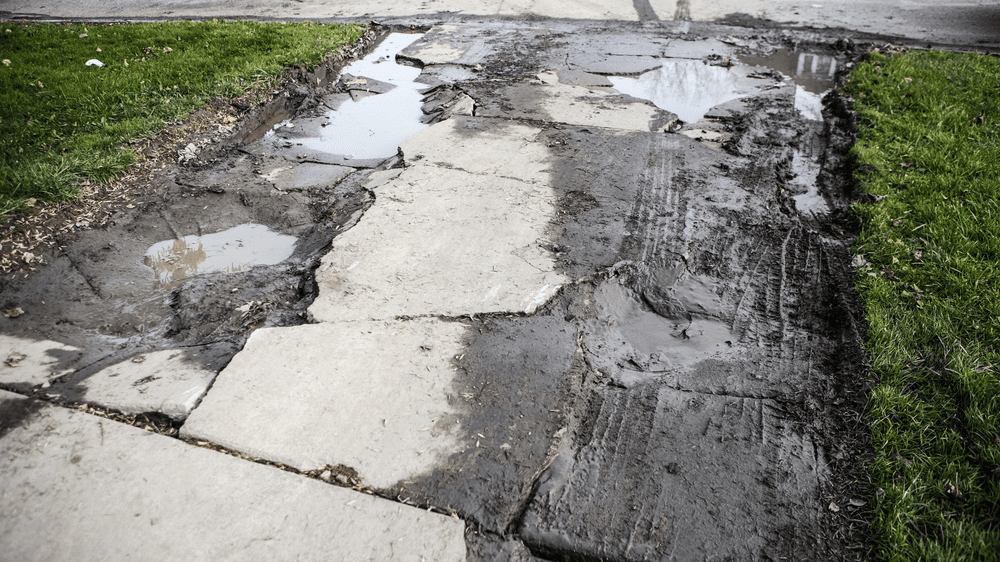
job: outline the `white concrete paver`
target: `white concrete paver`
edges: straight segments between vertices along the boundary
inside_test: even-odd
[[[0,390],[0,475],[0,557],[9,562],[48,560],[102,561],[115,560],[187,560],[191,561],[248,560],[465,560],[464,525],[462,521],[370,496],[191,445],[116,422],[39,403]]]
[[[333,247],[317,271],[319,296],[309,310],[321,322],[373,319],[390,319],[400,316],[442,315],[451,316],[490,312],[532,312],[555,294],[566,278],[555,270],[554,256],[540,245],[550,218],[555,213],[554,196],[550,188],[504,178],[480,176],[457,170],[419,165],[407,169],[399,178],[379,188],[377,200],[355,227],[334,239]]]
[[[381,488],[425,473],[463,447],[456,436],[462,429],[460,415],[449,399],[455,373],[451,361],[462,352],[466,325],[426,318],[402,322],[343,322],[259,330],[221,374],[212,390],[182,428],[182,437],[206,440],[257,457],[278,461],[305,471],[339,463],[355,469],[366,484]]]

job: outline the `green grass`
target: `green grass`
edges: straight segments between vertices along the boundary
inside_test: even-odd
[[[23,200],[31,198],[54,202],[75,196],[72,180],[86,179],[101,182],[120,174],[137,158],[126,142],[161,130],[165,122],[182,119],[215,95],[239,97],[252,89],[274,83],[285,67],[320,63],[329,52],[360,37],[364,26],[238,22],[177,22],[127,25],[77,25],[0,23],[0,119],[0,217],[22,207]],[[90,59],[102,60],[104,67],[84,65]]]
[[[869,328],[867,349],[877,384],[870,398],[868,413],[876,456],[869,469],[876,492],[873,529],[882,560],[1000,560],[1000,297],[1000,60],[991,56],[940,52],[913,52],[890,57],[876,54],[855,69],[845,89],[861,118],[860,136],[852,152],[861,166],[858,176],[863,191],[885,197],[877,202],[855,205],[854,211],[864,222],[854,250],[871,264],[858,270],[857,285],[866,309]]]

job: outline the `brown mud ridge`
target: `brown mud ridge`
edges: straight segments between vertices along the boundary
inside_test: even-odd
[[[538,243],[569,281],[534,313],[500,313],[444,318],[468,326],[451,393],[464,415],[463,440],[473,444],[427,474],[380,490],[380,495],[456,514],[466,522],[470,560],[862,559],[866,513],[850,501],[867,495],[863,488],[865,367],[861,346],[861,316],[851,282],[850,184],[844,156],[851,143],[852,116],[835,93],[824,97],[821,121],[806,117],[819,106],[797,87],[796,75],[831,88],[855,47],[843,39],[696,26],[681,33],[624,24],[581,32],[568,24],[502,22],[461,29],[434,29],[395,59],[417,65],[422,124],[453,120],[468,136],[512,120],[540,129],[535,141],[548,149],[548,171],[558,210]],[[38,271],[3,281],[0,304],[25,313],[0,320],[0,335],[65,345],[49,353],[52,376],[43,382],[6,377],[1,387],[21,393],[108,406],[90,384],[94,374],[116,365],[138,364],[158,351],[177,352],[215,374],[242,348],[253,329],[312,323],[309,307],[317,297],[316,269],[336,238],[354,227],[380,195],[377,188],[413,164],[406,156],[350,154],[308,146],[329,124],[328,111],[368,95],[386,96],[405,87],[348,75],[337,81],[307,76],[280,95],[269,111],[244,121],[235,136],[157,174],[139,197],[117,210],[104,228],[66,234]],[[538,93],[570,86],[599,91],[579,104],[608,109],[646,104],[650,131],[563,120]],[[696,100],[718,87],[738,93],[707,108],[655,108],[638,93],[606,95],[613,79],[617,88],[658,89],[641,81],[660,69],[689,74]],[[465,58],[437,63],[441,50],[419,48],[443,39]],[[14,366],[31,352],[11,348],[1,357]]]

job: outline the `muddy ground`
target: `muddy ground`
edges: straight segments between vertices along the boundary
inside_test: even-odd
[[[472,445],[423,476],[370,492],[458,515],[466,521],[469,556],[473,560],[860,559],[865,555],[864,459],[869,451],[862,419],[868,380],[861,344],[861,314],[851,281],[850,165],[845,158],[855,123],[845,101],[833,93],[823,98],[822,120],[808,120],[795,95],[799,80],[821,80],[816,90],[830,89],[865,48],[860,38],[691,24],[683,30],[630,24],[574,24],[563,22],[462,21],[458,29],[435,28],[421,41],[432,46],[446,43],[465,54],[450,62],[431,62],[418,48],[396,58],[418,67],[425,123],[453,120],[472,136],[502,120],[534,126],[550,157],[548,170],[557,210],[538,244],[569,282],[532,314],[497,311],[439,318],[467,326],[451,394],[464,419],[462,439]],[[298,154],[294,128],[273,128],[290,118],[301,130],[358,89],[332,69],[289,82],[266,110],[242,111],[233,131],[184,159],[185,147],[219,134],[179,139],[162,154],[174,161],[135,184],[99,227],[56,233],[56,246],[37,248],[42,264],[0,280],[1,308],[24,312],[0,318],[0,333],[25,340],[48,340],[73,348],[45,364],[52,376],[39,380],[6,378],[2,388],[67,404],[81,403],[115,409],[114,401],[94,391],[94,373],[163,350],[175,350],[213,372],[221,370],[257,328],[308,325],[319,290],[315,272],[336,238],[356,225],[379,197],[380,186],[414,164],[406,155],[364,158],[322,153]],[[642,77],[664,60],[696,61],[709,68],[735,68],[748,83],[774,83],[719,104],[693,122],[624,93],[583,101],[611,110],[644,104],[655,115],[648,130],[618,129],[563,120],[539,98],[540,73],[555,72],[551,88],[568,85],[607,89],[609,77]],[[255,264],[225,263],[205,273],[205,239],[219,232],[233,246],[253,237],[262,247]],[[782,76],[803,52],[833,70],[825,76]],[[10,371],[31,354],[10,348],[1,351]],[[263,224],[268,236],[230,229]],[[149,250],[166,241],[165,257]],[[173,431],[185,416],[172,416]]]

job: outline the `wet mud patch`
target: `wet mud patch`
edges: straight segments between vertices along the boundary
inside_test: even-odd
[[[42,401],[16,396],[18,397],[6,398],[0,399],[0,438],[4,437],[9,432],[30,422],[34,415],[40,411],[44,405]]]
[[[352,225],[372,200],[363,183],[370,170],[337,169],[335,174],[319,174],[309,169],[297,178],[294,162],[286,165],[291,182],[273,174],[273,162],[232,148],[205,161],[197,159],[166,169],[137,197],[111,215],[105,228],[66,234],[44,259],[49,265],[33,274],[7,280],[0,291],[0,300],[24,311],[23,315],[0,318],[0,331],[25,343],[12,343],[10,352],[26,355],[3,386],[25,392],[47,392],[73,402],[82,401],[133,412],[94,390],[87,380],[109,365],[161,351],[218,342],[226,352],[213,364],[211,376],[182,390],[209,387],[214,374],[241,348],[248,334],[258,327],[301,324],[307,320],[307,308],[317,293],[312,272],[334,236]],[[54,371],[49,358],[27,354],[29,343],[55,339],[49,347],[68,346],[78,350],[69,368]],[[164,408],[172,415],[184,415],[197,401],[195,392]],[[162,383],[149,380],[134,389],[150,390]]]
[[[475,528],[503,535],[521,513],[535,480],[549,459],[552,447],[560,440],[585,368],[577,347],[575,325],[553,316],[537,315],[530,317],[504,317],[473,321],[463,343],[463,352],[454,359],[456,374],[451,386],[450,398],[462,423],[462,450],[434,468],[429,474],[396,485],[388,491],[393,497],[408,498],[420,505],[429,505],[454,511]]]
[[[592,409],[575,411],[559,454],[540,479],[517,534],[535,555],[551,559],[603,559],[698,558],[710,553],[735,558],[835,558],[841,550],[826,505],[849,487],[841,475],[858,473],[845,460],[864,446],[851,436],[863,407],[863,364],[855,299],[850,290],[849,237],[837,222],[844,201],[835,194],[846,187],[837,174],[836,133],[810,120],[796,106],[796,87],[772,72],[768,77],[778,88],[713,107],[705,119],[727,138],[714,146],[677,134],[593,130],[578,126],[552,126],[539,137],[550,150],[550,174],[561,212],[550,222],[549,243],[569,277],[594,283],[587,295],[574,296],[583,313],[566,315],[581,326],[581,342],[588,368],[582,401]]]
[[[467,524],[465,536],[467,561],[472,562],[538,562],[544,559],[536,558],[526,546],[518,540],[505,538],[484,530],[479,530],[472,526]]]

